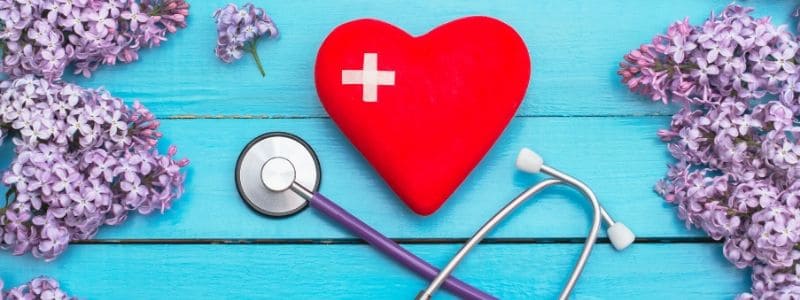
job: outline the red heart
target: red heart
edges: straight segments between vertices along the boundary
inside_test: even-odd
[[[492,146],[514,115],[525,94],[530,76],[530,58],[523,40],[511,27],[500,21],[487,17],[467,17],[444,24],[424,35],[415,37],[390,24],[376,20],[365,19],[348,22],[334,29],[322,44],[317,57],[315,75],[317,91],[324,107],[338,126],[403,201],[418,214],[427,215],[436,211],[461,183]]]

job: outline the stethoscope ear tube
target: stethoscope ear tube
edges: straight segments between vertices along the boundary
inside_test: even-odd
[[[416,299],[430,299],[435,291],[439,288],[445,278],[451,274],[463,259],[475,246],[481,242],[490,231],[524,202],[546,188],[558,184],[564,184],[577,189],[589,200],[593,208],[592,225],[579,258],[568,280],[559,296],[559,300],[567,300],[583,270],[598,236],[601,220],[605,221],[608,227],[608,235],[614,247],[618,250],[624,249],[634,241],[635,235],[624,224],[615,222],[600,204],[592,190],[584,183],[570,176],[544,164],[543,160],[539,155],[527,148],[523,148],[518,156],[516,163],[518,169],[530,173],[544,173],[555,178],[546,179],[534,185],[513,199],[484,224],[464,245],[454,256],[425,290],[418,294]]]
[[[439,270],[366,224],[321,194],[310,191],[298,184],[293,184],[291,189],[308,200],[309,205],[332,219],[337,223],[364,240],[381,252],[428,280],[432,280],[441,274]],[[442,280],[443,287],[449,290],[462,299],[497,299],[456,278],[448,276]]]
[[[557,179],[546,179],[534,185],[516,197],[508,203],[482,226],[472,236],[453,257],[426,289],[420,292],[415,299],[420,300],[429,300],[442,283],[442,279],[448,277],[472,249],[484,239],[488,233],[492,231],[499,223],[524,202],[544,189],[550,186],[565,183]],[[587,238],[583,251],[588,257],[595,240],[594,238]],[[573,275],[569,278],[571,283],[573,277],[577,278],[581,272],[584,264],[579,258],[579,263],[573,271]],[[597,228],[595,228],[595,224],[592,225],[592,231],[599,229],[599,219],[596,218]],[[561,294],[569,295],[569,291],[566,291]],[[570,290],[574,283],[569,285]],[[582,252],[581,256],[585,256]]]

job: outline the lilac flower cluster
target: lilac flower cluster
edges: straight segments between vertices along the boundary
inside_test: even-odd
[[[718,15],[713,14],[700,26],[691,26],[687,20],[679,21],[670,26],[665,34],[656,36],[650,43],[628,53],[620,66],[619,74],[631,90],[664,102],[677,102],[683,106],[672,118],[671,127],[657,132],[677,162],[669,168],[666,178],[657,184],[656,189],[667,201],[678,206],[678,215],[688,225],[700,228],[717,240],[724,240],[724,256],[739,268],[753,267],[751,292],[740,295],[742,299],[800,298],[800,130],[795,120],[800,114],[800,75],[798,39],[783,26],[773,26],[769,18],[755,18],[749,15],[753,9],[730,5]]]
[[[171,146],[164,156],[154,148],[161,135],[157,130],[159,125],[153,114],[137,102],[128,107],[104,90],[84,89],[76,85],[52,82],[29,75],[22,78],[0,82],[0,136],[11,136],[17,155],[1,179],[9,187],[5,208],[0,209],[0,248],[10,248],[16,256],[31,252],[34,256],[52,260],[65,250],[70,241],[92,238],[103,224],[114,225],[122,223],[131,211],[147,214],[155,210],[164,211],[183,193],[184,175],[179,170],[189,163],[186,159],[174,160],[176,148]]]
[[[68,296],[60,287],[59,283],[54,279],[47,277],[38,277],[23,285],[13,288],[6,292],[2,289],[4,285],[2,280],[0,280],[0,299],[7,300],[24,300],[35,299],[58,300],[76,299],[78,298]]]
[[[74,63],[76,74],[82,74],[87,77],[101,64],[129,63],[138,59],[138,52],[140,48],[158,46],[165,38],[166,34],[186,26],[189,4],[184,0],[0,0],[0,42],[2,42],[3,60],[0,70],[9,74],[14,78],[29,74],[33,74],[44,77],[51,81],[60,78],[67,66]]]
[[[217,25],[218,38],[215,53],[223,62],[230,63],[241,58],[245,51],[251,54],[254,58],[262,76],[266,76],[257,51],[257,43],[261,37],[272,38],[277,37],[278,31],[272,20],[266,13],[264,9],[255,7],[252,3],[244,4],[240,9],[234,4],[229,4],[223,8],[216,10],[213,16]]]

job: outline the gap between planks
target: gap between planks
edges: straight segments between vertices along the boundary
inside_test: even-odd
[[[363,240],[354,238],[328,239],[289,238],[275,239],[223,239],[205,238],[203,239],[99,239],[72,241],[71,244],[87,245],[131,244],[136,245],[167,244],[192,244],[196,245],[217,244],[249,245],[254,244],[277,245],[311,245],[315,244],[334,245],[356,245],[367,244]],[[485,244],[584,244],[585,237],[566,237],[564,238],[486,238],[480,243]],[[661,244],[665,243],[676,244],[717,244],[722,243],[707,237],[649,237],[645,238],[637,238],[635,244]],[[400,238],[392,240],[400,244],[418,245],[429,244],[464,244],[468,238]],[[609,238],[602,237],[597,240],[597,244],[609,244]]]
[[[205,120],[203,119],[213,120],[224,119],[224,120],[257,119],[270,119],[274,120],[291,119],[330,119],[329,115],[202,115],[186,114],[184,115],[176,115],[161,117],[161,119],[174,120]],[[660,118],[663,117],[670,117],[673,115],[669,113],[651,113],[649,114],[613,114],[593,115],[589,114],[585,115],[561,115],[555,114],[551,115],[543,114],[537,114],[515,115],[515,118],[625,118],[629,117],[633,118],[648,117]]]

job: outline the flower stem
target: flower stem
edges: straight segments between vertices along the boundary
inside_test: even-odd
[[[14,185],[6,192],[5,197],[5,203],[2,208],[4,211],[8,206],[10,201],[8,200],[12,197],[15,197],[17,193],[17,190],[16,185]]]
[[[151,11],[149,12],[148,13],[149,16],[156,16],[161,14],[161,10],[168,4],[166,0],[165,2],[160,3],[153,6]],[[145,9],[148,7],[140,7]]]
[[[258,53],[256,45],[257,41],[257,39],[250,43],[250,46],[248,50],[252,55],[263,78],[264,76],[265,78],[265,72],[259,56]]]

